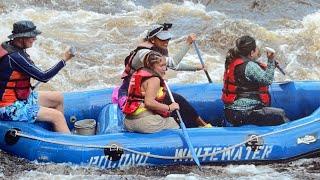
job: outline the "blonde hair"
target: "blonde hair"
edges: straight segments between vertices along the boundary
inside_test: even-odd
[[[165,57],[161,54],[155,51],[150,51],[145,57],[143,61],[144,65],[144,67],[152,69],[153,65],[157,63],[160,63],[161,62],[161,58]]]

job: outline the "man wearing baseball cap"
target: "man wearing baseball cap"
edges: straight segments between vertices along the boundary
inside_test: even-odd
[[[35,79],[41,82],[47,82],[60,71],[73,56],[68,49],[64,54],[64,58],[51,68],[45,71],[41,71],[30,58],[26,51],[27,48],[31,48],[37,37],[41,32],[37,28],[32,21],[25,20],[16,22],[13,25],[12,34],[7,37],[11,40],[2,43],[0,47],[0,120],[19,121],[31,123],[38,121],[44,121],[52,123],[55,131],[66,133],[71,133],[66,122],[63,111],[63,97],[61,92],[39,92],[33,91],[30,81],[31,78]]]

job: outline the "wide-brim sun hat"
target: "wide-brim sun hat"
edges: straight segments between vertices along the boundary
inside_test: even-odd
[[[32,21],[25,20],[23,21],[19,21],[14,23],[13,25],[13,29],[12,34],[7,37],[10,39],[12,39],[20,37],[35,37],[40,34],[41,34],[41,31],[37,30],[36,27]]]
[[[172,26],[172,24],[166,23],[162,24],[153,25],[151,29],[149,30],[147,34],[146,39],[150,39],[154,37],[156,37],[160,39],[161,40],[169,40],[173,38],[173,36],[169,31],[169,30]]]

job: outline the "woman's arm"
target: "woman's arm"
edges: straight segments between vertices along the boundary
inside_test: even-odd
[[[257,63],[253,62],[249,62],[246,67],[245,71],[245,75],[248,80],[264,85],[269,85],[273,82],[274,78],[274,75],[275,65],[274,61],[269,59],[268,62],[268,64],[266,70],[262,69]]]
[[[178,64],[175,70],[178,71],[197,71],[202,70],[204,69],[201,64],[197,65],[190,65],[185,63],[181,63],[179,64]]]
[[[180,51],[172,57],[168,57],[167,60],[167,66],[172,69],[179,71],[194,71],[199,70],[199,67],[197,66],[190,65],[185,63],[181,63],[181,62],[183,58],[186,54],[190,48],[192,44],[195,40],[196,39],[196,35],[192,33],[187,38],[187,39],[180,49]]]
[[[190,48],[191,46],[192,45],[186,42],[184,42],[182,46],[178,49],[180,49],[174,56],[170,57],[167,58],[167,66],[172,69],[176,69],[178,65],[186,54]]]
[[[165,111],[169,111],[169,106],[160,102],[156,101],[156,97],[158,92],[160,88],[160,79],[157,77],[153,77],[148,79],[142,83],[142,91],[145,91],[145,95],[144,102],[146,108],[152,110]]]

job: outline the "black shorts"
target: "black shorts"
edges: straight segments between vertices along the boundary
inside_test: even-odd
[[[283,123],[288,122],[288,119],[285,114],[284,110],[280,108],[268,107],[260,107],[251,110],[243,111],[227,109],[224,110],[226,118],[232,125],[237,126],[246,125],[251,124],[261,126],[271,126],[283,124]]]

